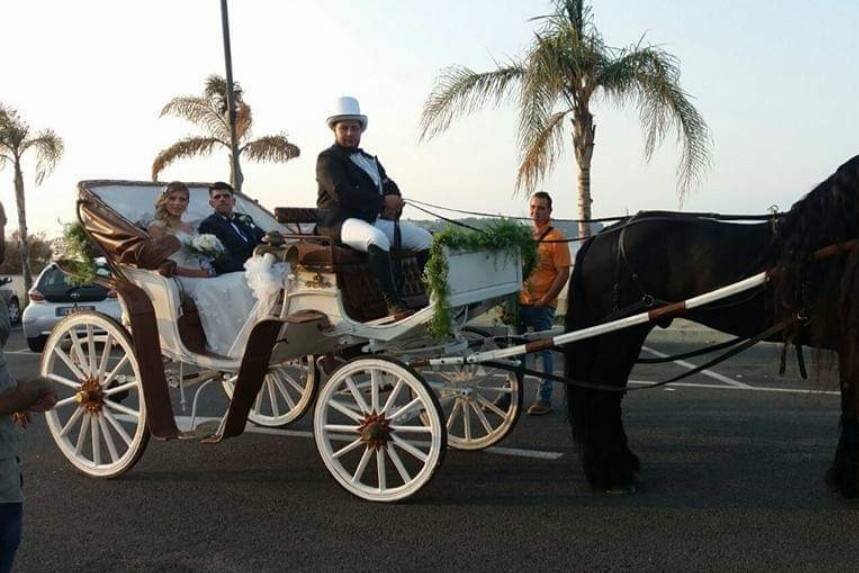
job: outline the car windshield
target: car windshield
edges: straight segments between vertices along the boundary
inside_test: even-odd
[[[74,285],[66,275],[57,267],[52,265],[42,274],[35,288],[50,302],[66,302],[70,303],[100,301],[107,297],[108,289],[102,286],[93,284],[87,285]],[[107,268],[99,267],[98,274],[108,274]]]

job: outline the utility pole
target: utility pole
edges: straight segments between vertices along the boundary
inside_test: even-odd
[[[232,169],[232,179],[231,183],[236,191],[241,191],[243,178],[239,164],[238,145],[236,133],[236,112],[233,85],[231,53],[227,0],[220,0],[223,35],[226,72],[228,115],[230,127],[230,134]]]

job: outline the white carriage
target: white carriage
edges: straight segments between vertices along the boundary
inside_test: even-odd
[[[117,292],[125,313],[122,324],[92,311],[81,311],[62,320],[49,337],[42,358],[42,374],[55,382],[60,399],[56,409],[46,414],[50,430],[62,453],[80,470],[93,477],[116,477],[129,470],[141,456],[151,435],[161,439],[198,438],[213,444],[242,433],[248,420],[263,426],[282,426],[298,420],[314,403],[313,431],[319,453],[336,482],[355,495],[373,501],[398,501],[415,493],[427,483],[443,459],[446,446],[478,450],[498,442],[513,428],[522,405],[521,378],[512,372],[474,364],[445,365],[436,361],[493,349],[492,337],[464,327],[465,322],[490,308],[496,299],[517,292],[522,281],[519,254],[485,252],[449,253],[449,300],[456,322],[455,335],[440,343],[426,333],[435,305],[426,301],[415,260],[401,256],[404,297],[417,311],[399,321],[385,315],[383,301],[364,264],[364,256],[314,234],[315,213],[311,209],[278,208],[276,218],[245,196],[237,195],[237,212],[249,214],[263,230],[279,232],[285,243],[262,248],[256,256],[272,256],[289,266],[279,303],[271,315],[255,320],[240,358],[215,355],[204,350],[204,337],[193,307],[169,275],[167,257],[176,247],[175,241],[151,239],[145,231],[161,186],[151,182],[90,181],[79,184],[78,216],[90,239],[104,250],[114,274],[103,280]],[[231,400],[216,427],[194,425],[198,392],[209,383],[220,383]],[[177,423],[169,386],[192,388],[196,384],[189,423]],[[188,217],[201,218],[209,213],[207,186],[192,183]]]

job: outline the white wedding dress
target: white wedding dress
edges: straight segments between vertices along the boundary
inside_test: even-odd
[[[241,358],[250,332],[255,324],[273,311],[286,269],[283,265],[273,265],[273,256],[267,255],[263,257],[250,259],[245,263],[246,273],[236,272],[205,278],[175,276],[185,294],[193,299],[199,313],[208,351],[232,358]],[[168,257],[180,266],[195,269],[207,268],[211,260],[194,252],[187,246],[197,234],[164,229],[182,242],[181,248]]]

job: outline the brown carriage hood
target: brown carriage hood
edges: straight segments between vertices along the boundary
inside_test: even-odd
[[[181,244],[176,237],[169,235],[154,240],[149,234],[124,218],[95,195],[88,187],[100,185],[99,181],[85,181],[78,184],[78,218],[85,229],[111,261],[130,265],[149,270],[157,270],[171,254],[180,248]]]

